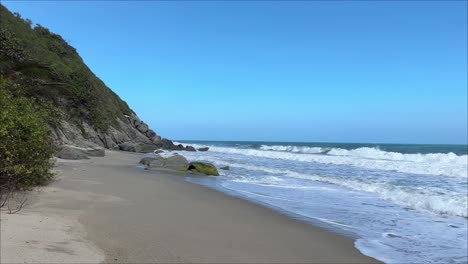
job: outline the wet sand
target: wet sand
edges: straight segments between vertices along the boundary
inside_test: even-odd
[[[28,258],[28,243],[20,243],[17,237],[9,237],[9,247],[22,251],[26,262],[63,262],[152,263],[184,262],[195,263],[288,263],[368,263],[377,261],[363,255],[355,248],[351,239],[289,217],[259,205],[184,181],[184,173],[151,171],[135,168],[142,154],[106,151],[106,157],[98,157],[82,161],[70,161],[58,160],[56,164],[57,180],[40,192],[34,192],[31,198],[32,202],[20,213],[25,214],[45,214],[57,221],[65,220],[64,231],[70,236],[50,242],[43,242],[37,250],[47,252],[48,243],[53,243],[53,249],[63,255],[55,261],[50,255],[47,259]],[[2,262],[8,262],[13,257],[3,251],[6,238],[2,237]],[[14,227],[12,220],[5,226],[2,218],[2,229]],[[28,232],[32,235],[43,227],[39,227]],[[83,252],[91,256],[87,259]],[[8,219],[17,217],[11,214]],[[67,233],[66,226],[71,230]]]

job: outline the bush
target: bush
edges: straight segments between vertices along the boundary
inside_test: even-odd
[[[0,76],[0,198],[3,199],[0,204],[4,204],[6,198],[11,192],[30,189],[34,185],[44,185],[52,179],[53,175],[50,171],[53,165],[51,159],[54,149],[49,136],[49,131],[44,121],[45,115],[44,111],[38,109],[34,100],[26,97],[15,97],[8,91],[7,86],[10,85],[7,81]]]

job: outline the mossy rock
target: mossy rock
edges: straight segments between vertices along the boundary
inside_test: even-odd
[[[207,175],[218,176],[219,176],[219,173],[217,169],[213,164],[202,162],[191,162],[189,165],[188,170],[197,172],[202,173]]]

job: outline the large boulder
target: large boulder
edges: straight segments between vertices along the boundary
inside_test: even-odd
[[[150,140],[155,144],[162,146],[162,140],[160,136],[156,135],[155,135],[151,137],[150,136]]]
[[[145,157],[141,159],[139,163],[146,166],[150,166],[150,163],[156,159],[153,157]]]
[[[146,144],[142,143],[144,144],[137,144],[135,147],[135,152],[144,153],[149,153],[154,152],[154,150],[158,149],[158,146],[157,146],[153,144]]]
[[[133,152],[146,153],[150,153],[159,148],[158,147],[158,146],[154,144],[150,143],[142,143],[124,142],[126,143],[119,144],[119,149],[123,151]]]
[[[170,169],[185,171],[186,171],[189,166],[189,164],[186,158],[180,155],[175,155],[165,159],[165,162],[164,167]]]
[[[148,125],[143,122],[140,123],[135,126],[136,129],[142,133],[146,133],[147,132],[149,128],[148,129]]]
[[[188,167],[188,170],[195,172],[201,173],[203,174],[215,176],[219,176],[219,173],[217,169],[213,164],[204,162],[191,162]]]
[[[176,154],[176,155],[166,158],[159,155],[157,155],[154,157],[147,157],[140,160],[140,163],[152,168],[158,168],[169,169],[173,170],[186,171],[189,165],[189,164],[186,158],[180,155]]]
[[[75,160],[84,159],[88,159],[90,155],[91,156],[97,157],[101,157],[105,156],[105,150],[102,148],[83,148],[75,146],[69,145],[61,145],[59,152],[55,155],[59,158],[64,159]]]
[[[208,151],[209,149],[209,147],[202,147],[197,149],[199,150],[197,151]]]
[[[145,133],[147,137],[151,140],[153,138],[157,136],[157,135],[153,130],[149,129],[148,129],[146,133]]]
[[[89,159],[88,155],[82,150],[82,149],[69,146],[62,146],[58,153],[56,155],[58,158],[70,160],[74,160]]]
[[[120,150],[125,151],[131,152],[135,152],[136,150],[136,145],[138,144],[131,142],[125,142],[123,143],[118,145]]]
[[[192,146],[186,146],[185,149],[187,151],[196,151],[196,149]]]
[[[173,149],[174,145],[172,141],[168,139],[164,138],[162,138],[160,143],[162,147],[162,148],[167,149]]]
[[[86,154],[90,156],[99,157],[104,157],[105,155],[105,149],[103,148],[89,148],[87,149],[86,150]]]

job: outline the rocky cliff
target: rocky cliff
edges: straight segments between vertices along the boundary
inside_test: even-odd
[[[101,147],[137,151],[144,151],[157,148],[176,149],[186,149],[181,146],[176,146],[169,140],[163,139],[147,126],[125,102],[102,82],[85,64],[75,49],[71,46],[60,36],[51,32],[46,28],[38,24],[34,25],[30,20],[21,18],[20,14],[12,13],[0,4],[0,81],[6,83],[5,87],[15,96],[34,98],[37,105],[48,113],[47,125],[50,129],[52,139],[57,145],[68,144],[84,147]],[[134,148],[143,144],[144,149]]]

